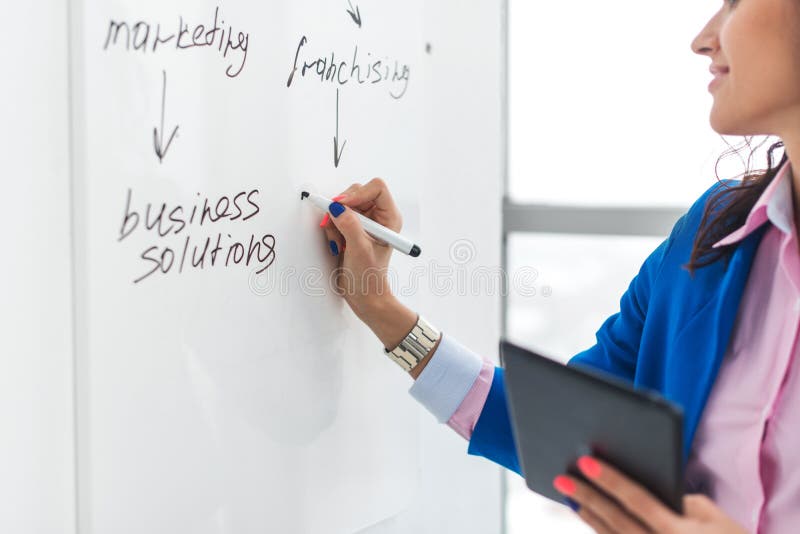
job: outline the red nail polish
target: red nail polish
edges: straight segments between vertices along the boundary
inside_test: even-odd
[[[593,458],[588,456],[583,456],[578,459],[577,463],[579,468],[585,475],[591,479],[595,479],[600,476],[601,471],[601,467],[599,463]]]
[[[330,214],[326,213],[323,218],[319,226],[322,227],[324,227],[327,223],[329,219],[329,215]]]
[[[565,476],[559,475],[554,478],[553,483],[554,487],[560,492],[569,496],[573,495],[576,489],[576,485],[572,480]]]

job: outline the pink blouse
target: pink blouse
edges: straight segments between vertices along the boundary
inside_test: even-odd
[[[797,336],[800,319],[800,254],[793,214],[791,166],[788,159],[751,211],[743,226],[718,242],[715,246],[738,242],[768,220],[771,224],[760,243],[743,295],[729,345],[698,427],[686,471],[687,491],[706,493],[732,518],[753,533],[800,533],[800,412],[792,412],[791,406],[800,406],[800,377]]]

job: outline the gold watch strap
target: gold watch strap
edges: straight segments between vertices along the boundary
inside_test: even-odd
[[[412,329],[398,345],[398,346],[391,350],[384,348],[386,354],[406,371],[411,371],[425,358],[435,345],[442,333],[418,314],[416,323]]]

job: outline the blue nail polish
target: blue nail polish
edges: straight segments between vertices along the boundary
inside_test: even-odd
[[[338,202],[332,202],[329,207],[329,211],[334,217],[338,217],[339,215],[345,211],[345,207],[341,204]]]
[[[564,497],[563,499],[564,501],[573,511],[578,512],[580,506],[577,502],[572,499],[568,497]]]
[[[331,240],[330,240],[329,244],[330,246],[331,252],[333,256],[337,256],[339,253],[338,247],[335,241]]]

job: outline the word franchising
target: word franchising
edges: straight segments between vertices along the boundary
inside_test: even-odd
[[[371,53],[367,54],[366,61],[360,60],[358,46],[354,46],[352,61],[337,60],[335,53],[331,52],[329,57],[321,57],[309,52],[305,47],[308,43],[308,37],[302,36],[296,49],[293,65],[287,81],[287,87],[291,87],[296,73],[302,78],[307,77],[318,77],[320,82],[328,82],[333,84],[344,85],[351,81],[361,84],[388,84],[399,87],[395,89],[390,88],[389,93],[392,98],[399,99],[404,95],[408,87],[410,72],[410,67],[406,64],[402,64],[397,60],[392,61],[387,56],[382,59],[373,58]]]

